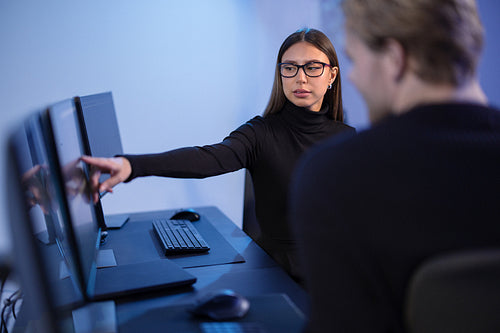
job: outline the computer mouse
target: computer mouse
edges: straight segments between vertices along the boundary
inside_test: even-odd
[[[198,316],[207,317],[217,321],[241,318],[247,313],[250,307],[250,302],[246,298],[230,289],[223,289],[208,293],[197,300],[195,304],[190,310],[191,313]]]
[[[169,218],[171,219],[184,220],[188,220],[192,222],[197,221],[200,219],[200,214],[195,211],[192,209],[185,209],[177,211],[174,215],[173,215]]]

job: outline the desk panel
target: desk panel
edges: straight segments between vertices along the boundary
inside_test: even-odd
[[[302,312],[296,308],[286,295],[282,294],[263,294],[265,295],[252,296],[248,297],[250,304],[250,308],[247,314],[241,319],[234,319],[224,322],[215,322],[206,318],[195,317],[190,312],[191,305],[175,305],[156,308],[150,310],[135,318],[122,322],[119,328],[120,333],[149,332],[147,333],[162,332],[203,332],[202,327],[219,326],[231,326],[246,325],[260,329],[267,333],[297,333],[302,332],[305,325],[305,318]],[[221,330],[221,332],[232,332],[229,330]],[[161,321],[160,325],[156,324]]]
[[[199,267],[186,268],[187,271],[197,277],[197,282],[190,288],[183,290],[171,290],[160,293],[148,294],[117,299],[117,314],[120,332],[128,332],[132,328],[137,328],[146,325],[147,331],[171,327],[189,327],[194,328],[193,323],[199,323],[200,321],[191,317],[188,313],[184,313],[185,309],[194,303],[196,299],[207,292],[226,288],[231,289],[251,299],[258,299],[262,301],[255,301],[257,308],[263,307],[266,303],[264,297],[277,294],[283,294],[299,309],[299,313],[308,314],[308,296],[304,289],[289,277],[257,244],[215,207],[194,207],[203,217],[207,218],[210,222],[231,246],[245,258],[246,262]],[[130,222],[143,220],[152,214],[169,214],[174,211],[140,213],[132,214]],[[175,326],[171,326],[171,320],[176,320]],[[278,323],[280,316],[276,312],[276,319]],[[249,320],[258,320],[253,317],[249,317]]]
[[[100,247],[106,249],[116,246],[124,255],[122,256],[126,263],[140,262],[146,258],[152,258],[165,257],[158,248],[159,244],[157,239],[149,222],[156,217],[169,217],[177,210],[164,210],[158,211],[131,213],[129,220],[122,229],[110,230],[110,243]],[[202,224],[207,223],[214,227],[222,239],[224,239],[230,247],[240,254],[242,258],[230,255],[225,258],[221,258],[220,262],[224,261],[236,263],[240,263],[245,259],[243,269],[267,267],[272,267],[277,266],[274,260],[247,235],[216,207],[212,206],[192,207],[201,215],[201,220],[193,223],[203,236]],[[180,257],[174,256],[167,256],[182,267],[203,266],[203,254],[199,255],[201,264],[196,265],[183,258],[197,256],[192,254]],[[133,241],[134,236],[140,240],[132,246],[126,246]],[[144,223],[143,227],[136,223]],[[140,235],[134,235],[137,231]],[[210,251],[215,253],[216,249]],[[124,240],[129,238],[129,242]]]
[[[172,215],[168,212],[153,212],[149,214],[140,214],[144,219],[140,220],[135,216],[120,229],[109,230],[106,244],[102,245],[100,249],[113,249],[118,263],[135,263],[147,260],[154,260],[163,258],[167,258],[183,268],[245,262],[244,257],[236,251],[232,245],[221,235],[208,218],[202,215],[201,220],[193,223],[210,247],[209,252],[198,253],[178,254],[165,256],[159,240],[152,226],[152,220],[159,218],[165,218]]]

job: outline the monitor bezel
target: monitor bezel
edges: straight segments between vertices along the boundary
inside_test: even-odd
[[[60,201],[63,218],[66,228],[68,232],[67,236],[70,241],[76,263],[79,284],[84,295],[87,299],[91,300],[94,291],[97,266],[97,258],[101,236],[101,231],[93,204],[88,204],[91,210],[93,221],[96,225],[95,242],[94,250],[90,259],[92,264],[88,272],[85,272],[84,265],[84,254],[78,243],[73,218],[69,204],[64,178],[55,136],[53,123],[55,115],[59,107],[66,107],[71,108],[76,122],[75,126],[77,131],[76,135],[80,144],[80,156],[84,153],[82,145],[82,139],[80,127],[75,104],[72,99],[67,99],[48,107],[42,114],[41,118],[48,152],[51,171],[59,184],[55,189],[59,192],[57,196]],[[87,178],[88,176],[88,170],[85,170]],[[82,163],[86,169],[86,163]]]

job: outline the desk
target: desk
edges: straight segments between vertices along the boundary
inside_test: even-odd
[[[303,313],[307,313],[308,305],[306,292],[297,284],[249,237],[230,220],[216,207],[193,207],[203,218],[208,220],[220,233],[234,249],[244,257],[245,262],[188,268],[186,270],[197,277],[197,281],[192,287],[182,290],[165,291],[120,298],[116,300],[116,308],[119,332],[136,332],[140,327],[143,332],[165,331],[166,320],[171,317],[167,315],[180,307],[191,305],[197,297],[206,292],[223,288],[229,288],[251,299],[261,300],[265,295],[278,294],[285,294]],[[131,214],[128,223],[142,223],[156,216],[170,216],[175,211],[162,211]],[[111,230],[108,236],[113,238],[113,234],[123,232],[122,230]],[[186,320],[190,320],[190,317],[186,316]],[[147,228],[152,228],[150,224]]]

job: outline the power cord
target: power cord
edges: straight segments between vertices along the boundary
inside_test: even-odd
[[[22,294],[20,288],[14,292],[7,298],[3,301],[3,305],[0,314],[0,333],[8,333],[8,322],[11,317],[9,314],[9,309],[15,321],[17,319],[16,308],[17,301],[22,298]],[[0,299],[2,299],[4,294],[5,286],[8,280],[10,273],[9,264],[8,266],[4,260],[2,264],[0,261],[0,280],[1,278],[0,287]]]
[[[0,315],[1,319],[0,328],[0,332],[3,333],[8,333],[8,322],[10,318],[11,317],[7,317],[9,306],[13,317],[16,321],[17,318],[16,311],[15,312],[17,301],[22,298],[22,294],[20,288],[13,293],[6,299],[4,300],[4,304]]]
[[[6,323],[4,319],[4,314],[6,307],[6,305],[4,305],[1,312],[0,319],[0,332],[3,333],[8,333]],[[8,273],[4,273],[6,274],[2,274],[1,279],[2,279],[0,287],[0,299],[1,299],[3,295],[3,291],[5,286],[6,280],[7,282]]]

